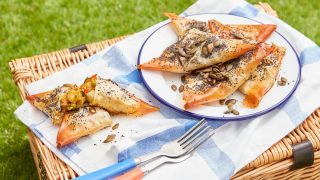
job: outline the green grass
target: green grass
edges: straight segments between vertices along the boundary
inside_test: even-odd
[[[1,0],[0,5],[1,12],[0,19],[0,83],[0,179],[36,179],[37,175],[30,150],[25,127],[13,115],[14,110],[22,103],[17,89],[12,80],[12,77],[8,67],[8,63],[11,59],[31,56],[81,44],[102,40],[139,31],[165,19],[162,12],[173,12],[180,13],[194,2],[194,0],[182,0],[175,2],[170,0],[130,1],[123,0],[98,2],[98,0],[86,1],[52,0]],[[319,13],[320,6],[317,1],[281,0],[267,0],[278,13],[281,18],[313,40],[320,45],[320,11]],[[260,0],[249,0],[254,3]]]

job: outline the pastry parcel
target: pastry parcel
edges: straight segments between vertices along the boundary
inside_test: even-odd
[[[138,66],[138,68],[142,69],[146,69],[162,71],[166,71],[178,73],[187,73],[192,71],[228,61],[238,57],[247,52],[255,48],[256,43],[237,39],[222,39],[210,33],[201,31],[195,28],[188,31],[182,39],[166,48],[160,56]]]
[[[186,75],[184,79],[185,89],[183,93],[183,98],[185,102],[185,108],[187,109],[197,105],[199,105],[223,99],[225,99],[238,89],[241,85],[247,81],[260,63],[263,59],[271,53],[274,48],[275,47],[264,43],[262,43],[257,46],[257,48],[234,60],[223,64],[214,66],[199,70],[190,75]]]
[[[274,84],[282,62],[282,60],[285,54],[286,50],[284,47],[277,46],[273,52],[265,58],[263,60],[249,79],[239,88],[240,92],[241,92],[246,95],[244,100],[243,103],[246,107],[253,108],[257,107],[265,94],[269,91]]]

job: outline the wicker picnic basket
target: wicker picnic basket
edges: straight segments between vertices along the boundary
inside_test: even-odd
[[[234,175],[231,179],[320,179],[320,117],[320,109],[317,109],[298,127],[285,137],[262,154]],[[93,55],[97,52],[125,38],[125,36],[94,43],[84,45],[49,53],[26,58],[17,59],[10,62],[9,64],[13,77],[14,81],[18,87],[22,99],[25,100],[27,93],[25,89],[26,85],[43,78],[53,73],[57,72],[81,61]],[[30,145],[38,172],[40,179],[67,179],[74,178],[78,175],[54,154],[28,129]],[[314,152],[314,160],[313,165],[295,170],[291,170],[294,163],[293,153],[293,145],[299,144],[307,140],[311,141]],[[266,3],[259,3],[256,7],[272,15],[277,16],[276,12]]]

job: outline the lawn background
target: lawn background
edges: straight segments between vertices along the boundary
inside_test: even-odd
[[[180,13],[194,2],[194,0],[181,0],[177,1],[169,0],[138,0],[134,1],[118,0],[115,1],[111,0],[102,1],[94,0],[89,1],[51,0],[0,0],[0,7],[0,105],[0,179],[37,179],[37,175],[29,146],[25,127],[13,115],[14,110],[22,103],[17,88],[13,83],[11,74],[9,70],[8,63],[11,59],[31,56],[37,54],[41,54],[81,44],[104,40],[122,35],[130,34],[144,29],[152,25],[165,19],[162,12],[171,12]],[[316,0],[308,0],[304,1],[298,0],[266,0],[278,13],[280,18],[307,36],[318,44],[320,44],[320,3]],[[252,3],[260,2],[257,0],[248,0]]]

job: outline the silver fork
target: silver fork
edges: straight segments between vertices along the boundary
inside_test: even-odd
[[[143,165],[144,166],[134,168],[134,169],[115,178],[115,180],[131,180],[136,179],[134,180],[140,179],[144,176],[151,172],[153,170],[165,163],[179,163],[189,158],[197,148],[205,142],[214,134],[213,131],[209,131],[204,134],[203,134],[201,138],[197,139],[198,140],[197,142],[193,142],[194,145],[189,148],[188,147],[188,152],[184,155],[175,158],[164,156],[162,156],[154,160]]]
[[[131,158],[105,168],[83,176],[78,177],[77,180],[88,179],[93,179],[91,180],[100,179],[108,179],[112,178],[129,170],[135,167],[140,164],[162,156],[170,157],[174,158],[182,156],[188,153],[198,145],[201,140],[207,133],[212,134],[214,130],[209,126],[208,126],[206,121],[203,119],[200,121],[180,137],[173,141],[162,146],[160,150],[146,155],[141,156],[137,158]]]
[[[211,127],[207,125],[207,122],[203,119],[200,121],[185,133],[182,136],[175,140],[169,143],[163,145],[159,151],[158,151],[135,158],[135,162],[138,164],[142,163],[161,156],[173,157],[177,157],[183,155],[187,152],[187,150],[191,148],[190,144],[204,133],[208,131],[214,131]]]

